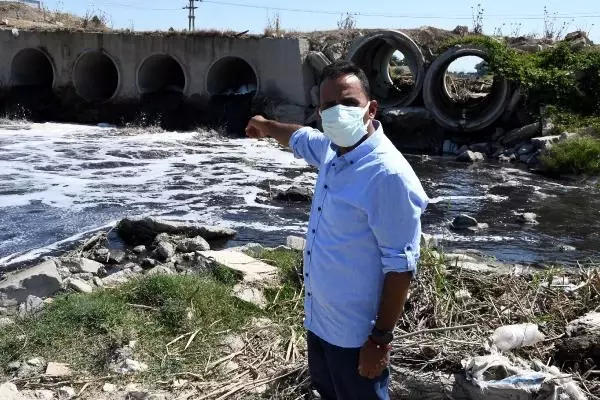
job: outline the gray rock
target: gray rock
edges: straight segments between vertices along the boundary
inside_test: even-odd
[[[445,140],[443,144],[443,146],[442,150],[444,154],[455,154],[453,155],[459,154],[458,149],[458,145],[453,142],[449,140]]]
[[[245,343],[242,337],[238,335],[231,334],[224,337],[220,342],[220,346],[224,347],[227,353],[235,353],[240,351],[245,348]]]
[[[529,212],[531,213],[517,213],[516,216],[516,221],[520,223],[531,225],[536,225],[540,223],[537,220],[537,214],[533,213]]]
[[[234,296],[243,301],[253,304],[258,307],[262,309],[266,307],[268,303],[266,298],[263,292],[259,289],[255,287],[249,286],[243,284],[239,284],[234,286],[233,291]]]
[[[421,247],[426,248],[436,248],[439,246],[438,239],[434,236],[429,234],[423,233],[421,235]]]
[[[552,121],[548,119],[544,119],[542,122],[542,129],[541,127],[542,137],[544,137],[554,135],[557,129],[555,125]]]
[[[133,248],[133,252],[137,254],[142,254],[146,253],[147,250],[145,245],[138,245],[140,246],[136,246]]]
[[[156,266],[157,263],[156,260],[155,260],[151,258],[146,258],[142,260],[141,264],[142,268],[149,269],[150,269]]]
[[[93,290],[92,286],[85,282],[81,280],[77,279],[72,279],[72,278],[68,280],[68,287],[78,292],[83,293],[91,293],[94,291]]]
[[[25,378],[39,375],[43,374],[47,366],[47,362],[43,358],[39,357],[35,357],[30,359],[25,363],[21,363],[17,372],[17,377],[21,378]]]
[[[573,252],[577,250],[574,246],[569,245],[565,244],[561,244],[559,245],[558,245],[557,249],[562,252]]]
[[[208,241],[218,241],[231,239],[236,236],[236,231],[226,228],[208,226],[204,226],[192,223],[188,223],[177,221],[169,221],[151,217],[143,217],[139,218],[126,218],[120,221],[117,226],[117,230],[121,238],[127,243],[131,245],[136,245],[143,244],[148,245],[152,243],[157,234],[164,233],[182,235],[189,237],[201,236]]]
[[[473,152],[469,150],[467,150],[459,155],[457,158],[457,161],[466,162],[476,162],[483,161],[485,158],[483,154],[478,152]]]
[[[502,143],[508,146],[517,144],[518,143],[532,138],[537,136],[540,132],[541,128],[539,123],[534,123],[511,131],[506,134],[503,139]]]
[[[156,250],[158,255],[164,260],[168,260],[174,256],[175,254],[175,247],[169,242],[165,241],[161,241],[157,246]]]
[[[120,374],[129,374],[133,373],[144,372],[148,370],[147,364],[131,359],[125,359],[120,365],[117,369],[116,372]]]
[[[181,240],[177,243],[177,250],[183,253],[188,253],[198,251],[206,251],[210,250],[210,246],[208,242],[200,236],[192,238],[185,238]]]
[[[261,244],[257,243],[248,243],[240,248],[240,252],[241,251],[250,256],[255,258],[260,256],[264,250],[265,249]]]
[[[11,325],[14,325],[14,320],[10,318],[6,317],[0,317],[0,329],[4,328]]]
[[[105,383],[102,388],[102,391],[106,393],[113,393],[117,391],[118,390],[117,386],[111,383]]]
[[[486,154],[491,154],[492,150],[492,147],[490,143],[478,143],[470,146],[470,150],[481,153]]]
[[[73,373],[68,364],[52,362],[49,362],[46,368],[45,375],[51,377],[67,377],[72,375]]]
[[[19,361],[11,361],[13,362],[9,362],[6,366],[6,370],[9,372],[12,372],[17,371],[20,367],[22,363]]]
[[[98,277],[94,277],[93,279],[93,283],[98,287],[103,287],[104,285],[102,279]]]
[[[78,279],[83,280],[87,282],[91,282],[94,277],[94,275],[90,273],[80,273],[76,274],[73,274],[72,277]]]
[[[530,144],[525,144],[518,149],[517,153],[520,157],[520,155],[528,154],[532,153],[535,149],[534,145]]]
[[[0,283],[0,295],[5,295],[5,299],[13,299],[19,302],[25,301],[28,295],[33,295],[39,297],[45,297],[52,296],[62,288],[62,281],[55,262],[53,261],[47,261],[38,265],[13,274],[8,275],[6,280]]]
[[[47,364],[46,360],[44,358],[40,357],[35,357],[28,360],[27,359],[27,364],[35,367],[39,367],[46,368]]]
[[[289,235],[286,239],[286,244],[289,248],[300,251],[304,251],[304,250],[306,246],[306,239],[302,237],[290,236]]]
[[[130,267],[131,271],[137,274],[140,274],[144,272],[144,268],[136,264],[134,264],[131,268]]]
[[[57,393],[60,400],[69,400],[75,397],[76,396],[76,392],[74,388],[69,386],[64,386],[59,388]]]
[[[533,138],[531,139],[531,143],[535,148],[540,149],[547,149],[551,148],[552,144],[557,142],[561,139],[559,135],[555,135],[553,136],[548,136]]]
[[[125,260],[126,254],[124,251],[120,250],[111,250],[110,253],[108,262],[112,264],[119,264],[123,262]]]
[[[523,154],[519,156],[519,161],[523,163],[527,163],[531,157],[531,154]]]
[[[113,287],[127,282],[131,279],[135,277],[136,275],[132,270],[128,269],[124,269],[108,276],[102,279],[103,286]]]
[[[322,52],[316,51],[311,51],[307,53],[306,59],[309,65],[315,70],[316,76],[320,76],[324,68],[332,62]]]
[[[20,392],[23,397],[23,400],[51,400],[55,399],[54,392],[50,390],[24,390]]]
[[[313,195],[312,190],[308,188],[293,186],[285,190],[276,190],[272,200],[290,202],[304,202],[309,203],[312,199]]]
[[[146,271],[146,275],[148,276],[165,275],[171,275],[175,274],[172,270],[164,266],[160,265]]]
[[[99,248],[94,251],[94,256],[96,261],[105,262],[109,261],[108,260],[110,255],[110,251],[106,248]]]
[[[577,137],[578,135],[577,133],[571,132],[563,132],[560,136],[559,142],[560,141],[564,141],[573,139]]]
[[[0,399],[5,400],[23,400],[23,398],[14,384],[10,382],[7,382],[0,385]]]
[[[24,302],[19,305],[18,314],[20,318],[24,318],[27,316],[32,315],[40,311],[44,307],[44,303],[42,299],[36,296],[29,295]]]
[[[81,258],[80,261],[79,266],[79,270],[78,272],[90,273],[96,275],[98,274],[99,270],[100,270],[104,268],[103,264],[97,262],[86,258]]]
[[[470,216],[465,214],[462,214],[456,217],[455,217],[451,225],[454,229],[462,229],[471,227],[475,227],[478,225],[478,221],[474,218]]]

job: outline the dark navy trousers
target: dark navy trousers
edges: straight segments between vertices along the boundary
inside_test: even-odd
[[[389,382],[389,369],[385,370],[381,376],[373,380],[362,377],[358,371],[360,348],[343,348],[330,344],[308,330],[307,339],[309,372],[314,386],[324,400],[389,400],[388,386]]]

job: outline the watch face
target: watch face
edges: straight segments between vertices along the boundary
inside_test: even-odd
[[[374,329],[371,336],[373,337],[373,339],[380,343],[384,344],[388,344],[392,342],[394,337],[392,332],[388,332],[380,331],[376,329]]]

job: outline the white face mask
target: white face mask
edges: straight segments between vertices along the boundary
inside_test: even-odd
[[[339,105],[329,108],[321,112],[322,125],[325,133],[336,146],[347,148],[356,145],[367,133],[368,122],[364,124],[364,117],[370,107],[370,102],[365,108]]]

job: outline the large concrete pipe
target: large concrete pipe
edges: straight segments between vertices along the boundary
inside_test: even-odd
[[[12,60],[11,71],[11,86],[16,87],[29,87],[33,86],[51,88],[53,87],[54,79],[54,70],[53,65],[49,57],[41,50],[33,48],[27,48],[18,52]]]
[[[111,57],[102,51],[89,51],[82,54],[75,63],[73,74],[73,81],[77,94],[88,101],[108,101],[115,95],[118,89],[120,77],[118,69],[115,63]]]
[[[138,91],[143,95],[155,93],[170,92],[183,93],[186,86],[186,77],[183,69],[180,63],[171,56],[164,54],[155,54],[145,59],[138,70],[137,79]]]
[[[436,120],[443,127],[450,130],[468,132],[481,130],[491,125],[504,113],[510,99],[509,83],[500,77],[493,77],[493,83],[486,78],[478,77],[482,80],[481,84],[489,86],[488,93],[476,93],[468,94],[460,99],[454,94],[449,86],[448,68],[457,59],[465,57],[476,57],[484,61],[489,60],[486,51],[476,47],[456,47],[447,51],[438,57],[429,68],[425,81],[423,92],[425,104]]]
[[[207,75],[206,87],[210,95],[230,95],[256,93],[258,89],[259,82],[256,73],[250,64],[240,57],[228,56],[217,60],[209,69]]]
[[[380,103],[383,108],[411,105],[420,95],[425,76],[425,59],[418,45],[409,37],[401,32],[393,30],[383,30],[367,35],[356,40],[349,50],[346,59],[353,62],[362,68],[368,77],[372,88],[372,94]],[[405,77],[398,77],[406,83],[400,86],[390,75],[390,67],[393,57],[398,51],[404,56],[403,67]]]

